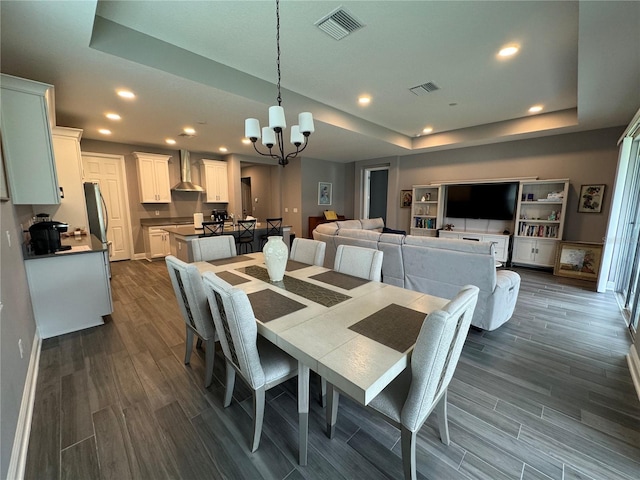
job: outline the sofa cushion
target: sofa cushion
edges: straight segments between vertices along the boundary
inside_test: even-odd
[[[345,220],[343,221],[338,221],[334,223],[336,223],[338,228],[341,229],[362,229],[362,225],[360,220]]]
[[[361,230],[351,229],[340,229],[338,233],[338,237],[346,237],[350,238],[367,240],[375,242],[379,242],[380,233],[376,231],[367,230],[359,229]]]
[[[327,223],[316,225],[316,229],[319,233],[327,235],[336,235],[339,227],[338,228],[337,222],[331,222]]]
[[[368,230],[375,230],[381,232],[384,227],[384,220],[381,218],[374,218],[372,219],[361,219],[360,221],[362,225],[362,228]]]
[[[450,250],[458,252],[462,252],[478,254],[492,254],[493,244],[490,242],[480,242],[464,240],[409,235],[411,236],[405,237],[405,244],[408,245],[423,247],[427,247]]]
[[[381,243],[386,243],[390,244],[401,245],[404,243],[405,237],[404,235],[392,233],[384,233],[380,234],[379,241]]]

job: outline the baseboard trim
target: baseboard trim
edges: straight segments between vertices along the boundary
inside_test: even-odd
[[[132,259],[135,260],[141,260],[146,259],[146,254],[144,253],[135,253]]]
[[[640,401],[640,358],[638,355],[635,345],[631,345],[629,353],[627,357],[628,364],[635,388],[637,394]]]
[[[24,388],[12,451],[7,477],[13,479],[20,479],[24,478],[25,469],[31,426],[36,389],[42,340],[36,330],[33,342],[28,370]]]

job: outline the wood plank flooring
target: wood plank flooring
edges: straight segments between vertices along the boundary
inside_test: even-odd
[[[336,436],[332,441],[324,434],[324,411],[313,396],[310,407],[309,465],[301,468],[298,464],[296,379],[268,392],[261,448],[253,455],[249,450],[251,395],[238,379],[232,404],[227,410],[222,407],[224,362],[218,351],[213,385],[203,389],[204,354],[195,348],[190,365],[183,365],[184,329],[164,262],[129,261],[112,264],[114,310],[105,325],[43,341],[26,472],[26,479],[254,479],[402,479],[399,431],[347,399],[341,399]],[[513,319],[493,332],[471,330],[449,391],[450,447],[439,442],[435,415],[420,431],[417,456],[421,479],[520,479],[524,480],[615,479],[640,479],[640,406],[625,360],[631,340],[612,293],[596,294],[591,283],[558,278],[544,272],[518,269],[523,282]],[[311,382],[312,395],[317,395],[317,382]]]

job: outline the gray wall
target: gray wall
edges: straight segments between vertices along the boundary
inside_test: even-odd
[[[620,127],[577,133],[421,154],[360,162],[356,163],[356,202],[360,198],[362,185],[360,177],[363,167],[387,163],[391,165],[389,185],[389,209],[393,210],[393,216],[388,214],[388,224],[393,227],[409,230],[410,210],[399,208],[400,189],[410,189],[413,185],[445,181],[464,181],[494,178],[512,178],[533,176],[541,179],[570,178],[570,186],[565,227],[565,240],[602,242],[605,234],[611,195],[618,157],[617,141],[625,128]],[[578,195],[581,184],[606,184],[602,213],[577,213]],[[397,164],[397,184],[391,175]]]
[[[22,252],[23,235],[20,228],[22,222],[26,229],[28,220],[33,214],[30,206],[14,206],[10,201],[0,202],[0,276],[0,300],[2,307],[0,314],[0,376],[2,384],[0,391],[0,443],[1,447],[0,458],[0,478],[6,478],[27,374],[36,330]],[[24,351],[23,358],[19,358],[18,339],[22,339]],[[10,247],[5,232],[9,232],[11,239]]]
[[[301,174],[302,224],[302,235],[308,237],[308,216],[322,216],[325,209],[334,210],[338,214],[343,214],[351,219],[353,196],[351,189],[353,174],[353,164],[344,164],[308,158],[302,158]],[[328,206],[318,204],[318,182],[328,182],[332,184],[332,204]]]

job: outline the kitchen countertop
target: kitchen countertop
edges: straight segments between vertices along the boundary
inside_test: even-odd
[[[71,246],[72,250],[66,250],[51,254],[35,255],[28,249],[26,244],[23,244],[23,255],[25,260],[30,260],[51,257],[62,257],[66,255],[84,254],[89,253],[102,252],[108,249],[107,245],[102,243],[98,238],[93,235],[84,235],[76,237],[72,235],[70,237],[61,237],[61,244],[64,246]]]
[[[184,237],[195,237],[203,234],[204,229],[195,229],[193,225],[186,225],[182,226],[176,226],[165,230],[169,233],[177,236]],[[239,231],[238,226],[227,225],[224,229],[224,233],[231,234],[235,232]],[[260,221],[256,225],[256,230],[266,230],[266,223],[264,226]],[[283,231],[290,230],[291,226],[283,226]]]
[[[170,225],[193,225],[194,221],[193,216],[189,217],[163,217],[140,219],[140,225],[143,227],[157,226]]]

